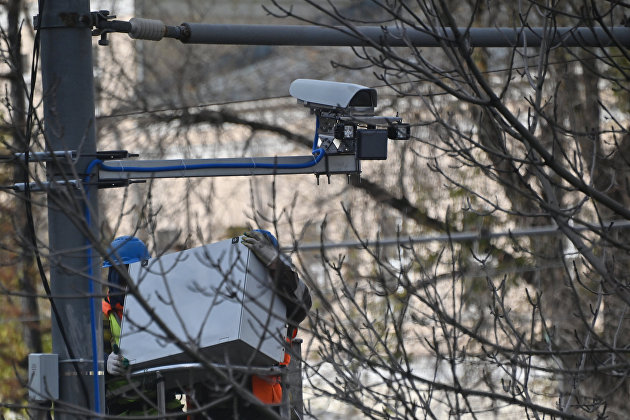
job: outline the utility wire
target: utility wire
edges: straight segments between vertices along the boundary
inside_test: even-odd
[[[165,112],[182,111],[191,109],[206,108],[215,106],[219,107],[221,106],[236,105],[245,103],[260,102],[290,98],[290,95],[278,95],[259,98],[236,100],[232,100],[216,102],[211,102],[194,105],[185,105],[174,107],[166,107],[147,110],[137,110],[107,115],[98,116],[97,119],[105,119],[126,117]],[[522,65],[499,69],[494,69],[481,72],[481,74],[491,74],[517,70],[523,70],[530,66]],[[552,66],[586,61],[582,59],[575,58],[547,63]],[[399,86],[415,82],[402,81],[396,83],[373,85],[372,88],[383,88],[391,86]],[[430,97],[446,95],[448,93],[433,93],[422,96]],[[623,55],[611,55],[610,58],[623,58]],[[439,78],[446,79],[446,75]],[[534,58],[537,56],[527,57]]]

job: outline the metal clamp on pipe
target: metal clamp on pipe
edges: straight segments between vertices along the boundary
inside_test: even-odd
[[[102,10],[97,12],[91,12],[89,16],[82,19],[94,28],[92,32],[92,36],[100,36],[99,45],[110,45],[107,37],[108,33],[116,32],[121,33],[127,33],[132,39],[158,41],[165,37],[169,38],[182,39],[183,35],[184,27],[174,26],[168,26],[159,20],[140,18],[133,18],[128,21],[111,20],[117,16],[111,14],[106,10]]]

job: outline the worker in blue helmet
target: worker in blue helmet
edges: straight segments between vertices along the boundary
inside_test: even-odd
[[[122,236],[113,240],[107,251],[107,255],[102,266],[104,268],[109,268],[107,283],[109,288],[108,293],[102,303],[102,307],[105,325],[104,334],[110,333],[106,342],[106,366],[108,374],[121,375],[125,372],[123,356],[116,351],[113,355],[112,351],[119,346],[125,292],[126,288],[124,277],[120,274],[122,269],[126,270],[129,264],[141,261],[143,265],[147,263],[150,257],[147,247],[141,239],[131,236]]]
[[[134,415],[157,414],[154,406],[150,405],[146,402],[155,399],[155,387],[144,385],[140,387],[138,383],[131,386],[129,380],[124,377],[129,367],[129,363],[120,352],[120,337],[124,305],[124,298],[127,288],[124,273],[128,271],[129,264],[140,262],[143,266],[148,264],[150,256],[147,246],[139,238],[132,236],[122,236],[113,240],[109,247],[102,268],[109,268],[107,282],[109,290],[102,302],[105,365],[106,369],[106,402],[108,414],[113,415]],[[167,400],[167,410],[171,412],[180,411],[183,405],[172,394]],[[139,390],[143,395],[139,395]]]
[[[113,240],[108,250],[108,254],[102,266],[104,268],[110,267],[113,265],[126,265],[141,261],[145,265],[147,264],[149,259],[151,258],[148,249],[142,240],[133,236],[122,236]]]

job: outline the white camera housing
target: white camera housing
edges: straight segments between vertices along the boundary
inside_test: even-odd
[[[301,103],[315,111],[320,110],[338,110],[347,113],[373,114],[375,108],[377,104],[377,93],[375,89],[357,84],[338,82],[308,79],[297,79],[290,84],[289,93]]]

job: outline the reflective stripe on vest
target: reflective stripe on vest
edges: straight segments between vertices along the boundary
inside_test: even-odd
[[[111,343],[113,348],[114,343],[119,346],[120,344],[121,324],[121,320],[118,314],[116,309],[112,308],[111,304],[105,299],[102,302],[102,311],[104,315],[109,319],[110,325],[110,331],[112,336]]]
[[[121,326],[119,322],[118,318],[114,311],[111,311],[108,316],[110,323],[110,329],[112,336],[112,341],[113,339],[112,345],[115,344],[119,346],[120,344]]]

